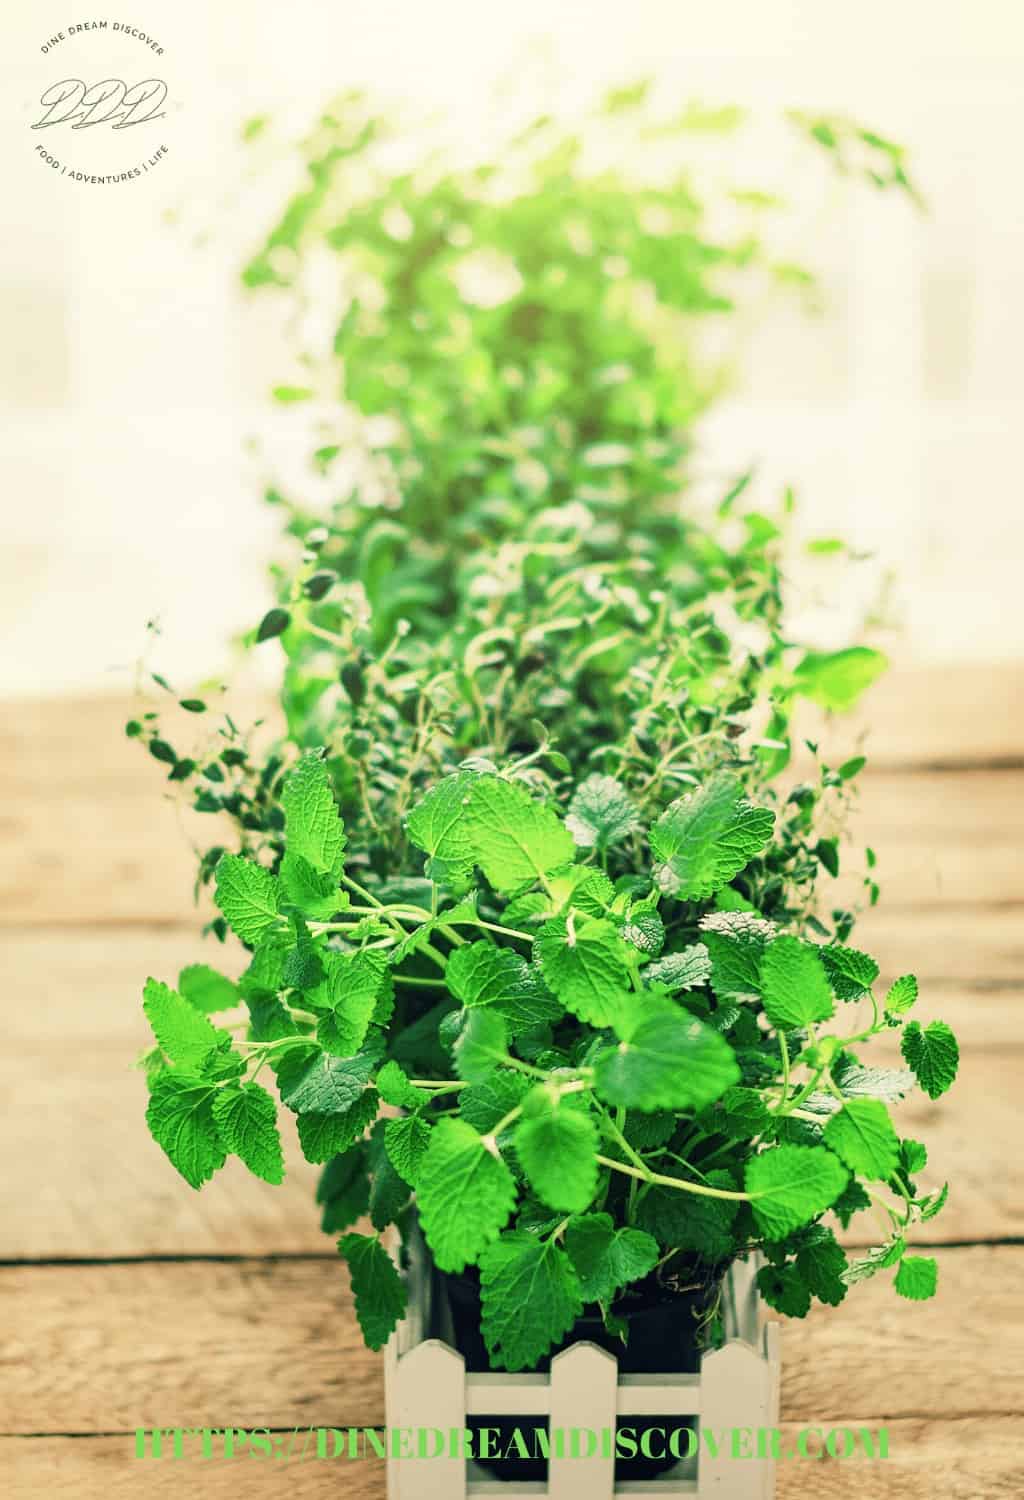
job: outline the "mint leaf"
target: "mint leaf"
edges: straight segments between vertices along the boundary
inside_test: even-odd
[[[459,1273],[467,1263],[475,1262],[481,1251],[497,1237],[512,1212],[516,1194],[514,1178],[505,1163],[485,1146],[483,1138],[464,1120],[446,1116],[435,1126],[429,1147],[419,1167],[417,1194],[422,1227],[439,1269]]]
[[[458,947],[450,956],[445,976],[449,991],[466,1007],[491,1007],[505,1019],[511,1033],[560,1018],[564,1012],[561,1004],[546,988],[539,973],[519,954],[484,940]]]
[[[879,974],[879,966],[875,960],[858,950],[838,945],[832,945],[818,949],[819,955],[828,973],[837,996],[844,1000],[855,1000],[871,989]]]
[[[377,1072],[376,1085],[381,1098],[390,1105],[406,1109],[418,1109],[424,1101],[425,1096],[411,1084],[405,1072],[397,1062],[390,1060]]]
[[[894,981],[886,996],[884,1007],[887,1014],[894,1015],[902,1015],[911,1009],[918,999],[918,983],[916,977],[912,975],[904,975]]]
[[[736,997],[760,996],[760,964],[766,946],[776,935],[776,925],[751,912],[742,910],[710,913],[700,923],[702,938],[707,948],[711,963],[711,985],[719,1002]]]
[[[164,1151],[173,1165],[192,1187],[198,1189],[224,1164],[227,1155],[212,1109],[216,1086],[177,1070],[167,1070],[152,1078],[146,1121],[153,1138]]]
[[[843,1278],[847,1267],[846,1255],[830,1228],[816,1223],[805,1234],[796,1257],[796,1267],[814,1297],[829,1305],[839,1305],[845,1297],[848,1287]]]
[[[332,1157],[320,1176],[316,1192],[316,1202],[322,1206],[321,1229],[326,1233],[337,1233],[346,1229],[365,1213],[369,1199],[369,1183],[365,1168],[365,1148],[360,1144],[352,1149]],[[313,1117],[300,1117],[300,1130],[302,1122]]]
[[[338,1248],[349,1268],[357,1318],[367,1344],[372,1350],[380,1350],[406,1310],[406,1289],[394,1263],[377,1238],[349,1232],[338,1241]]]
[[[459,1111],[466,1121],[482,1134],[490,1133],[500,1120],[520,1103],[531,1088],[530,1080],[521,1073],[499,1068],[481,1081],[461,1091],[459,1097]]]
[[[869,647],[853,647],[831,653],[807,652],[796,671],[796,684],[799,691],[829,711],[844,713],[853,707],[860,696],[888,667],[888,660],[882,652]]]
[[[948,1198],[949,1186],[947,1182],[938,1192],[927,1195],[918,1201],[918,1207],[921,1221],[926,1222],[937,1216],[944,1206]]]
[[[921,1086],[931,1099],[936,1099],[949,1089],[956,1077],[959,1059],[958,1045],[953,1031],[942,1021],[932,1021],[923,1029],[915,1020],[906,1026],[901,1039],[901,1051],[905,1060],[916,1076]]]
[[[707,947],[703,942],[694,944],[655,960],[643,970],[646,982],[658,984],[671,992],[696,987],[705,983],[711,974],[711,958]]]
[[[233,1008],[240,1003],[240,994],[235,983],[212,968],[203,964],[192,964],[180,970],[178,982],[179,992],[188,1003],[203,1014],[210,1014]]]
[[[857,1212],[870,1208],[871,1200],[864,1188],[855,1178],[851,1178],[846,1187],[832,1205],[832,1209],[844,1229],[848,1228],[853,1216]]]
[[[379,1106],[379,1098],[375,1090],[368,1089],[357,1097],[349,1109],[339,1113],[327,1114],[312,1112],[301,1113],[297,1117],[297,1127],[300,1144],[305,1159],[312,1163],[329,1162],[334,1155],[346,1152],[356,1143],[376,1117]]]
[[[906,1248],[904,1240],[900,1235],[885,1244],[870,1250],[866,1256],[850,1262],[842,1277],[848,1286],[857,1284],[872,1277],[881,1270],[896,1264],[902,1257]]]
[[[327,767],[319,750],[306,751],[286,777],[280,799],[285,818],[285,834],[288,853],[305,860],[312,869],[335,877],[340,873],[345,845],[344,829],[335,800]]]
[[[507,1060],[507,1040],[505,1023],[501,1016],[492,1010],[480,1008],[466,1012],[454,1049],[456,1071],[460,1079],[473,1083],[483,1082],[495,1068]]]
[[[811,1292],[799,1268],[794,1264],[779,1266],[768,1264],[759,1270],[756,1277],[757,1288],[768,1305],[785,1316],[797,1318],[805,1318],[811,1307]]]
[[[709,1264],[726,1258],[733,1249],[732,1226],[741,1206],[740,1201],[695,1194],[674,1188],[656,1186],[645,1192],[639,1204],[638,1225],[650,1232],[664,1249],[678,1248],[692,1251]],[[692,1180],[729,1191],[737,1191],[737,1185],[730,1173],[718,1168],[700,1178],[693,1176]]]
[[[599,1143],[597,1128],[587,1114],[575,1108],[557,1107],[521,1122],[515,1131],[514,1140],[517,1155],[536,1195],[550,1207],[562,1212],[581,1212],[589,1206],[597,1190],[598,1170],[596,1159]]]
[[[305,857],[288,850],[283,858],[280,871],[280,879],[284,902],[296,907],[308,918],[328,921],[345,903],[345,899],[339,890],[337,879],[332,873],[318,871]]]
[[[670,1000],[649,994],[632,997],[616,1027],[621,1042],[598,1053],[594,1061],[595,1085],[600,1097],[613,1104],[638,1109],[700,1109],[714,1101],[741,1077],[733,1051],[723,1037]]]
[[[841,1093],[847,1097],[866,1097],[879,1099],[888,1102],[898,1102],[915,1088],[915,1075],[908,1070],[866,1068],[843,1059],[833,1069],[833,1078]]]
[[[367,1049],[353,1057],[342,1059],[320,1051],[312,1059],[296,1061],[289,1057],[287,1067],[280,1075],[282,1101],[296,1113],[345,1114],[364,1093],[379,1058],[379,1049]]]
[[[782,1145],[765,1151],[747,1162],[745,1172],[745,1189],[751,1195],[753,1213],[759,1227],[768,1239],[780,1239],[815,1218],[834,1203],[847,1184],[849,1173],[838,1157],[824,1147]]]
[[[609,1026],[621,1006],[623,995],[630,983],[625,948],[614,924],[605,919],[572,916],[568,919],[556,918],[546,923],[535,940],[535,947],[545,979],[564,1007],[595,1027]]]
[[[885,1105],[880,1101],[869,1098],[849,1099],[841,1110],[830,1118],[824,1130],[824,1143],[838,1155],[854,1172],[869,1179],[888,1181],[897,1167],[899,1158],[899,1141]]]
[[[494,776],[486,775],[476,778],[470,791],[469,828],[473,859],[480,867],[494,889],[504,893],[543,878],[549,871],[572,861],[574,853],[572,836],[552,808],[534,800],[524,788]]]
[[[223,854],[217,864],[215,898],[217,906],[236,935],[244,943],[254,947],[277,924],[279,900],[277,881],[267,870],[253,861],[237,855]]]
[[[395,1170],[409,1186],[415,1187],[419,1170],[429,1145],[432,1128],[418,1114],[403,1118],[386,1121],[384,1129],[384,1143],[387,1154]]]
[[[584,1302],[610,1304],[618,1292],[634,1281],[640,1280],[652,1270],[659,1256],[658,1242],[649,1234],[637,1229],[625,1227],[617,1228],[609,1213],[573,1217],[565,1232],[565,1248],[579,1279],[580,1291]]]
[[[687,794],[670,805],[650,830],[650,851],[663,867],[657,874],[662,888],[681,899],[706,900],[738,874],[768,842],[775,820],[770,810],[753,806],[743,795],[741,783],[732,773],[720,772],[696,792]]]
[[[161,982],[149,977],[144,987],[143,1009],[159,1046],[172,1064],[199,1073],[223,1040],[227,1038],[227,1033],[219,1032],[191,1005],[176,992]]]
[[[406,831],[412,843],[432,857],[440,859],[456,868],[470,868],[474,861],[474,848],[471,840],[469,818],[470,791],[477,778],[473,773],[459,772],[442,780],[413,807],[406,822]]]
[[[270,1094],[258,1084],[250,1082],[240,1086],[228,1085],[219,1091],[213,1101],[212,1112],[223,1143],[227,1150],[238,1156],[255,1175],[272,1184],[279,1184],[284,1178],[283,1154],[276,1122],[276,1106]]]
[[[584,1307],[580,1282],[567,1253],[552,1239],[543,1241],[527,1231],[516,1230],[503,1235],[480,1255],[481,1301],[481,1328],[493,1365],[513,1371],[532,1367],[569,1331]]]
[[[895,1289],[900,1296],[912,1300],[927,1300],[935,1294],[937,1285],[937,1261],[932,1257],[910,1256],[905,1255],[901,1261],[895,1279]]]
[[[342,954],[326,952],[322,955],[325,972],[323,981],[309,992],[308,998],[316,1010],[327,1009],[327,1015],[321,1017],[317,1035],[322,1045],[335,1056],[350,1057],[361,1048],[382,996],[391,992],[392,982],[386,961],[378,954]]]
[[[596,848],[603,851],[625,839],[639,827],[640,820],[638,810],[624,787],[612,777],[594,773],[579,784],[571,800],[565,822],[577,846],[584,848]]]
[[[832,1016],[834,1008],[830,985],[819,955],[813,947],[792,936],[778,936],[765,949],[760,968],[761,988],[765,1012],[772,1025],[780,1029],[802,1028]]]

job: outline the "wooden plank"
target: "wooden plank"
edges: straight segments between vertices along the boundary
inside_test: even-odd
[[[198,1500],[235,1500],[241,1490],[252,1500],[278,1500],[284,1488],[297,1500],[385,1500],[384,1464],[379,1460],[323,1462],[311,1459],[283,1464],[241,1459],[140,1461],[133,1457],[133,1441],[128,1435],[84,1438],[0,1438],[0,1463],[9,1500],[40,1500],[44,1496],[66,1497],[70,1500],[179,1500],[183,1493]],[[913,1419],[887,1422],[891,1456],[886,1461],[790,1461],[777,1465],[776,1500],[1018,1500],[1024,1492],[1024,1475],[1019,1418],[996,1415],[956,1421]],[[796,1445],[799,1424],[783,1423],[782,1444]]]
[[[138,1427],[261,1427],[383,1425],[382,1357],[365,1350],[355,1325],[344,1272],[335,1261],[282,1261],[0,1268],[5,1315],[0,1373],[0,1404],[7,1433],[131,1432]],[[1024,1247],[984,1246],[941,1250],[939,1296],[926,1304],[897,1298],[887,1273],[855,1288],[839,1308],[815,1306],[807,1320],[782,1322],[783,1420],[811,1424],[878,1423],[926,1417],[952,1422],[992,1413],[1024,1416]]]

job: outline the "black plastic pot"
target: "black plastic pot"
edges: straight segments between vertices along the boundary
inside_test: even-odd
[[[613,1305],[612,1311],[629,1325],[627,1343],[608,1333],[597,1305],[587,1308],[563,1340],[531,1372],[547,1373],[552,1356],[576,1341],[589,1340],[616,1356],[622,1374],[697,1373],[700,1361],[700,1326],[719,1278],[677,1293],[651,1283]],[[455,1345],[471,1373],[492,1369],[480,1330],[481,1310],[478,1272],[471,1270],[458,1276],[434,1271],[450,1309]],[[508,1449],[518,1428],[532,1451],[536,1451],[533,1434],[548,1427],[546,1418],[512,1418],[496,1413],[467,1418],[467,1425],[475,1434],[485,1427],[497,1431],[500,1450]],[[547,1462],[542,1458],[512,1457],[476,1461],[496,1477],[508,1481],[544,1481],[547,1476]],[[633,1456],[615,1457],[615,1481],[651,1478],[674,1466],[675,1457],[647,1458],[639,1451]],[[626,1420],[639,1447],[644,1431],[694,1428],[697,1421],[672,1415],[650,1415]],[[660,1436],[651,1444],[660,1450],[666,1440]]]

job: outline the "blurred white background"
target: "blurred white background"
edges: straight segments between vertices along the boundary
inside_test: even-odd
[[[463,133],[476,131],[495,83],[534,38],[548,41],[560,96],[654,70],[684,99],[743,104],[769,123],[790,106],[849,114],[908,145],[928,214],[863,190],[840,194],[829,219],[806,224],[789,158],[781,159],[771,123],[753,137],[744,173],[752,184],[778,177],[795,202],[793,253],[820,270],[829,310],[811,324],[781,306],[753,332],[738,388],[705,424],[707,463],[733,472],[756,460],[765,486],[796,485],[808,535],[844,534],[896,572],[902,655],[925,660],[997,659],[1024,655],[1019,435],[1024,415],[1024,172],[1024,9],[1019,0],[862,0],[856,7],[825,0],[519,0],[513,7],[463,0],[291,1],[179,0],[175,7],[125,0],[115,14],[161,39],[174,109],[167,119],[168,159],[142,181],[102,186],[63,181],[36,158],[28,125],[41,88],[62,75],[39,45],[78,16],[49,0],[4,15],[0,149],[7,223],[0,245],[0,468],[3,550],[0,578],[0,695],[124,689],[151,616],[162,620],[161,667],[184,683],[224,664],[226,639],[260,615],[276,527],[243,454],[245,439],[266,424],[268,387],[287,375],[272,324],[237,288],[237,269],[293,178],[248,180],[237,128],[245,116],[267,112],[297,134],[331,91],[360,84],[389,97],[445,106]]]

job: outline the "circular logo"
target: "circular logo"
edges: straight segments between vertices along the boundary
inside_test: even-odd
[[[166,79],[165,50],[160,39],[132,23],[110,19],[76,23],[42,40],[39,51],[48,67],[40,94],[29,110],[29,126],[37,159],[51,172],[77,183],[100,185],[136,182],[158,167],[168,157],[167,121],[174,108]]]

